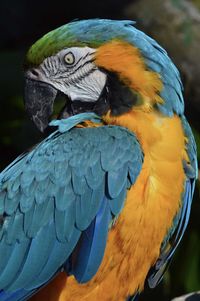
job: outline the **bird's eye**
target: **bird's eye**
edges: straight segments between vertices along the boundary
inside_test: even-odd
[[[64,57],[64,60],[67,65],[73,65],[75,61],[75,58],[72,52],[67,53]]]

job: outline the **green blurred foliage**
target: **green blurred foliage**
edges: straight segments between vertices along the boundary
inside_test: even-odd
[[[200,9],[200,0],[192,0],[192,1],[196,6],[197,7]]]

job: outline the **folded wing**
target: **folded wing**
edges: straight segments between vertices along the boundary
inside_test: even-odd
[[[143,157],[140,146],[134,135],[124,128],[112,126],[103,126],[94,128],[74,128],[65,133],[55,132],[30,152],[18,158],[0,174],[0,212],[1,216],[0,235],[0,289],[6,292],[15,292],[21,289],[31,291],[39,287],[50,280],[63,266],[68,273],[73,273],[79,282],[86,282],[95,274],[101,262],[104,252],[108,231],[113,219],[118,216],[123,207],[127,190],[135,181],[141,169]],[[76,256],[70,256],[75,249]]]

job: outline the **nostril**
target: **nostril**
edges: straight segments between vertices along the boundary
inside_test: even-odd
[[[38,77],[39,76],[39,72],[35,69],[31,69],[33,70],[30,70],[32,75],[35,77]]]

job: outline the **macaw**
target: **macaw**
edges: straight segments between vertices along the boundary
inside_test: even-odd
[[[86,300],[121,301],[130,300],[142,291],[146,282],[152,289],[159,283],[187,227],[197,172],[196,146],[190,127],[184,115],[183,89],[179,73],[164,49],[151,38],[134,27],[134,21],[93,20],[74,21],[48,33],[31,46],[27,53],[25,61],[25,107],[29,115],[40,131],[44,131],[48,126],[56,97],[59,93],[65,97],[66,102],[57,119],[50,122],[50,126],[56,129],[31,150],[21,155],[0,174],[0,220],[1,224],[0,241],[0,301],[32,300],[49,301],[71,301]]]

